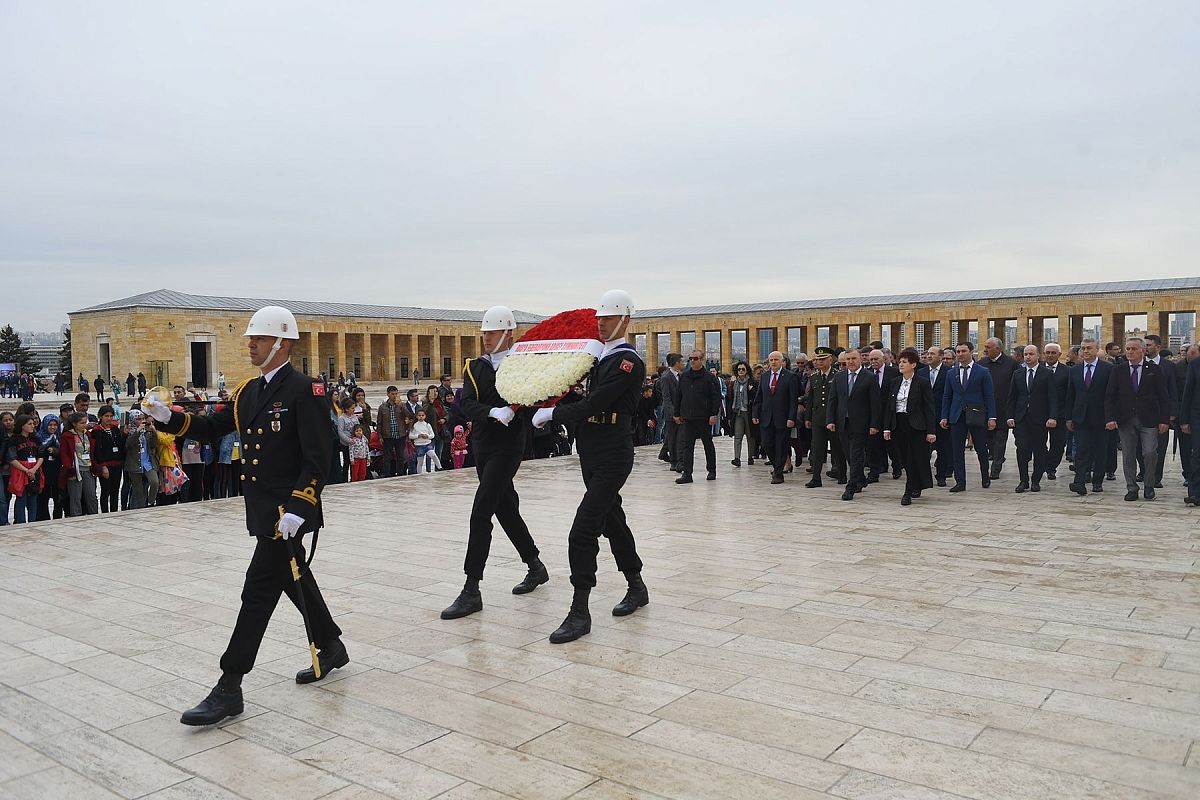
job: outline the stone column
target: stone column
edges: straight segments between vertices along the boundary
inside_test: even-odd
[[[1111,333],[1109,334],[1108,339],[1124,346],[1125,339],[1125,314],[1115,312],[1108,315],[1107,321]],[[1148,314],[1148,328],[1151,321]],[[1106,343],[1101,343],[1102,346]]]
[[[1059,315],[1057,318],[1057,343],[1059,343],[1063,351],[1064,359],[1070,347],[1074,342],[1071,341],[1071,336],[1072,330],[1069,315]]]
[[[1147,327],[1152,329],[1148,332],[1154,332],[1162,338],[1165,347],[1169,341],[1170,327],[1170,311],[1162,311],[1155,314],[1147,314],[1148,318]],[[1153,329],[1152,326],[1156,320],[1157,324]]]
[[[958,343],[953,341],[952,332],[952,320],[949,316],[939,320],[941,327],[941,333],[939,341],[929,343],[936,344],[941,347],[952,347]]]
[[[1069,317],[1070,321],[1070,340],[1072,345],[1078,345],[1084,336],[1084,315],[1073,315]],[[1097,344],[1102,347],[1104,343],[1101,342]]]
[[[361,381],[373,381],[378,379],[373,361],[371,334],[368,330],[362,333],[362,360],[363,374],[355,377]]]
[[[1015,345],[1022,347],[1032,342],[1029,331],[1030,325],[1030,319],[1028,315],[1019,315],[1016,320],[1017,330]]]
[[[1043,349],[1046,343],[1045,332],[1045,318],[1038,317],[1032,319],[1031,339],[1030,343],[1035,344],[1039,349]]]
[[[977,350],[982,350],[983,342],[989,337],[993,335],[991,331],[991,319],[985,315],[977,319]]]
[[[811,356],[813,351],[818,345],[818,325],[811,324],[803,326],[805,345],[808,349],[807,351]]]
[[[410,373],[408,377],[410,380],[413,371],[420,371],[421,367],[420,356],[420,339],[421,335],[416,329],[410,336],[410,350],[409,363]]]
[[[347,351],[346,344],[346,332],[340,329],[336,334],[335,359],[335,370],[329,377],[332,382],[336,382],[338,371],[345,372],[346,368]]]
[[[397,377],[397,359],[395,334],[388,333],[386,339],[386,360],[384,374],[384,379],[390,382],[394,382]]]
[[[453,338],[452,361],[452,369],[450,373],[453,378],[457,371],[462,369],[464,362],[462,343],[462,337],[456,333]]]
[[[651,332],[646,333],[646,365],[647,374],[652,374],[656,371],[661,359],[658,349],[658,339],[656,334]]]
[[[441,336],[439,328],[435,330],[431,338],[430,367],[430,375],[422,378],[430,378],[435,382],[440,377],[442,370]]]
[[[721,350],[721,365],[719,372],[732,372],[732,354],[731,329],[727,326],[723,326],[720,332]],[[649,350],[649,336],[647,339],[647,353]]]

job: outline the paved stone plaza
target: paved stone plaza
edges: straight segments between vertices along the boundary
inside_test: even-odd
[[[857,800],[1188,798],[1200,797],[1200,512],[1185,509],[1174,463],[1159,501],[1125,503],[1117,485],[1102,496],[1075,497],[1062,476],[1040,495],[1014,496],[1012,476],[957,496],[935,489],[907,509],[898,506],[902,483],[885,478],[853,503],[839,501],[837,487],[806,491],[798,474],[772,488],[763,467],[732,469],[727,438],[719,443],[720,479],[678,488],[650,448],[642,450],[624,497],[646,566],[652,604],[629,618],[608,615],[624,586],[605,551],[593,604],[593,634],[563,647],[546,642],[570,604],[564,538],[582,488],[574,458],[526,464],[517,478],[522,505],[552,573],[552,583],[523,598],[508,593],[525,571],[499,531],[484,585],[484,612],[452,623],[437,618],[461,586],[465,522],[476,480],[468,471],[334,487],[325,494],[328,521],[313,566],[348,643],[352,663],[318,685],[298,687],[291,676],[309,662],[300,618],[290,604],[280,608],[246,687],[246,713],[214,729],[186,729],[178,713],[202,699],[216,679],[250,549],[240,499],[0,529],[0,797],[25,800],[278,798],[282,800],[396,798],[849,798]]]

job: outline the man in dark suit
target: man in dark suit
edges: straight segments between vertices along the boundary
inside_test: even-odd
[[[1075,478],[1069,488],[1082,496],[1087,494],[1087,482],[1091,482],[1093,492],[1102,492],[1105,473],[1106,441],[1104,398],[1113,367],[1110,363],[1099,358],[1099,349],[1096,339],[1089,338],[1082,341],[1080,347],[1081,360],[1070,372],[1067,399],[1067,428],[1074,432],[1076,445]]]
[[[1174,424],[1178,413],[1178,403],[1182,388],[1177,379],[1177,374],[1173,364],[1162,357],[1162,341],[1160,336],[1151,334],[1144,337],[1145,360],[1158,366],[1163,372],[1166,380],[1170,406],[1168,425]],[[1152,481],[1147,477],[1147,485],[1162,489],[1162,480],[1169,443],[1170,436],[1169,431],[1161,433],[1158,438],[1158,458]],[[1143,460],[1139,459],[1139,467],[1145,466]],[[1142,468],[1139,473],[1146,472]]]
[[[966,490],[966,439],[970,435],[981,469],[981,484],[984,489],[990,487],[989,456],[989,435],[996,427],[996,408],[995,393],[990,372],[982,365],[973,361],[973,346],[968,340],[958,344],[955,349],[956,362],[954,373],[947,377],[941,408],[940,427],[951,430],[955,483],[950,492],[962,492]]]
[[[678,399],[679,375],[685,365],[682,354],[677,353],[668,353],[666,362],[668,369],[664,372],[660,381],[663,404],[663,413],[664,425],[662,445],[658,458],[669,463],[673,471],[681,471],[679,440],[679,426],[675,421]]]
[[[897,445],[896,440],[885,440],[881,433],[870,436],[868,440],[868,483],[877,482],[880,474],[888,471],[889,457],[892,465],[893,478],[898,479],[902,470],[902,462]],[[869,369],[873,372],[880,391],[881,421],[884,413],[883,405],[892,383],[900,374],[897,367],[886,363],[886,353],[881,349],[872,349],[868,355]]]
[[[1049,430],[1049,442],[1046,460],[1046,479],[1056,480],[1056,472],[1063,459],[1066,446],[1068,433],[1066,425],[1067,411],[1067,394],[1070,370],[1067,364],[1061,362],[1062,351],[1060,345],[1052,342],[1045,345],[1043,352],[1044,360],[1043,366],[1049,373],[1053,389],[1057,397],[1057,410],[1056,425]]]
[[[696,439],[702,440],[706,461],[707,480],[716,480],[716,456],[711,432],[720,414],[721,404],[719,378],[704,368],[704,352],[695,349],[689,356],[689,369],[680,375],[674,421],[680,428],[679,439],[683,472],[676,480],[677,484],[693,483],[694,450]]]
[[[1119,431],[1127,490],[1125,501],[1138,500],[1137,470],[1139,449],[1146,465],[1144,498],[1152,501],[1155,496],[1155,469],[1159,436],[1169,431],[1170,404],[1167,375],[1159,365],[1146,360],[1143,340],[1135,337],[1127,339],[1124,350],[1127,363],[1114,367],[1104,396],[1106,429]]]
[[[864,472],[868,436],[878,434],[882,424],[882,408],[876,375],[863,367],[860,354],[856,349],[846,351],[845,369],[836,374],[827,407],[826,423],[828,431],[840,435],[848,461],[848,485],[841,499],[852,500],[855,493],[863,490],[868,483]]]
[[[938,346],[931,346],[925,351],[924,358],[926,369],[922,374],[930,381],[937,414],[940,418],[941,402],[944,395],[947,377],[954,369],[943,365],[942,348]],[[936,453],[935,476],[937,486],[945,488],[948,477],[953,474],[953,459],[951,451],[951,434],[939,425],[934,425],[930,432],[936,434],[936,441],[931,449]]]
[[[1192,437],[1192,443],[1190,463],[1186,465],[1188,490],[1185,502],[1194,505],[1200,505],[1200,446],[1196,446],[1195,431],[1192,426],[1200,426],[1200,357],[1191,354],[1197,345],[1193,345],[1188,349],[1189,359],[1179,409],[1179,420],[1181,433]]]
[[[759,388],[754,401],[753,423],[759,426],[764,451],[771,460],[772,472],[771,484],[780,484],[784,482],[783,475],[784,466],[788,456],[791,429],[796,425],[798,406],[798,382],[794,373],[784,368],[784,359],[781,352],[775,351],[768,356],[768,369],[763,372]]]
[[[983,347],[984,357],[979,362],[989,370],[996,396],[996,411],[998,420],[1007,420],[1012,416],[1008,404],[1009,388],[1014,374],[1020,366],[1013,358],[1005,354],[1002,341],[994,336],[985,340]],[[990,478],[994,480],[998,478],[1005,461],[1009,428],[1005,425],[999,425],[990,433],[989,452],[991,457]]]
[[[1176,408],[1177,415],[1175,423],[1180,465],[1184,484],[1188,488],[1187,497],[1193,497],[1200,494],[1200,489],[1192,489],[1191,472],[1192,467],[1193,437],[1189,426],[1189,430],[1185,431],[1182,424],[1182,409],[1184,392],[1191,363],[1200,358],[1200,346],[1193,344],[1182,347],[1181,358],[1175,363],[1176,375],[1176,385],[1179,391],[1180,402]]]
[[[1049,370],[1040,363],[1040,355],[1037,345],[1030,344],[1023,349],[1023,366],[1014,373],[1008,393],[1007,406],[1011,412],[1006,424],[1015,433],[1020,481],[1015,492],[1040,491],[1040,481],[1046,471],[1047,445],[1047,431],[1057,428],[1058,408],[1058,393]],[[1031,483],[1029,469],[1031,457],[1034,467]]]

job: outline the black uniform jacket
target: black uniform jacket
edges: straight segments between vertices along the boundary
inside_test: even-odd
[[[261,378],[250,379],[237,387],[230,402],[214,413],[204,416],[175,412],[169,422],[160,426],[162,431],[213,444],[237,428],[240,441],[242,491],[245,501],[247,526],[250,534],[271,538],[274,534],[283,509],[306,520],[299,532],[309,532],[323,526],[320,497],[332,457],[332,438],[330,432],[330,401],[325,395],[325,384],[300,374],[287,362],[263,389]]]
[[[460,407],[472,422],[471,438],[479,453],[489,454],[501,452],[523,454],[529,435],[530,412],[524,408],[519,409],[511,423],[507,427],[488,415],[492,409],[511,405],[496,391],[496,370],[489,358],[480,357],[467,362],[464,370],[463,387],[459,402]]]
[[[869,368],[861,367],[856,377],[852,392],[849,391],[849,370],[843,369],[836,373],[828,401],[826,422],[838,425],[836,431],[867,435],[871,428],[880,429],[882,424],[882,403],[880,399],[881,394],[876,375]]]
[[[926,433],[935,433],[938,423],[936,408],[932,387],[927,376],[914,374],[910,384],[906,408],[907,419],[909,428]],[[897,421],[896,401],[904,378],[898,373],[888,384],[883,401],[883,429],[895,432]]]
[[[1013,374],[1008,393],[1007,406],[1009,413],[1009,418],[1019,422],[1028,418],[1035,426],[1043,427],[1048,420],[1060,418],[1058,379],[1057,373],[1051,374],[1050,369],[1043,365],[1038,366],[1031,385],[1027,385],[1028,369],[1022,364]],[[1062,372],[1066,372],[1065,368],[1059,367]]]
[[[567,405],[559,404],[555,406],[552,420],[557,423],[568,423],[607,413],[632,416],[636,413],[637,405],[645,375],[645,364],[632,346],[625,344],[618,347],[597,362],[590,374],[587,395],[578,402]],[[622,431],[629,432],[628,426],[618,426]]]

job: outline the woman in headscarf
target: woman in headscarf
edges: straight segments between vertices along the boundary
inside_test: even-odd
[[[37,432],[37,437],[40,443],[40,453],[43,460],[44,486],[38,500],[38,519],[42,520],[63,518],[64,514],[64,506],[58,485],[61,462],[60,444],[61,422],[56,414],[48,414],[42,420]],[[54,504],[53,517],[51,516],[50,505],[52,500]]]

